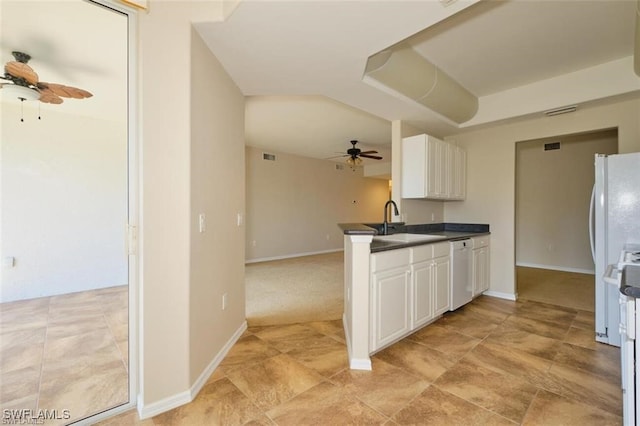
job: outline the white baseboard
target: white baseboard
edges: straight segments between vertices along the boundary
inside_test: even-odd
[[[586,274],[594,275],[595,271],[591,269],[586,269],[567,267],[560,266],[554,265],[549,265],[537,264],[525,262],[517,262],[516,266],[544,269],[560,271],[565,272],[570,272]]]
[[[488,290],[484,292],[483,291],[483,295],[514,301],[518,300],[517,299],[517,293],[505,293]]]
[[[199,392],[206,383],[209,378],[220,364],[233,346],[247,329],[247,322],[245,320],[223,347],[199,376],[190,389],[191,400],[195,399],[195,398]]]
[[[152,417],[180,406],[188,403],[192,401],[189,390],[184,391],[179,393],[155,402],[145,405],[139,398],[138,405],[138,414],[141,420]]]
[[[214,357],[190,388],[190,389],[171,396],[145,406],[139,397],[138,401],[138,414],[141,419],[149,418],[170,410],[193,401],[199,392],[233,346],[247,329],[247,323],[245,320],[241,325],[218,353]]]
[[[299,253],[295,254],[286,255],[271,257],[260,258],[250,259],[245,260],[245,264],[255,263],[262,262],[287,259],[307,256],[321,254],[331,253],[344,251],[343,247],[338,249],[333,249],[320,251]]]
[[[352,351],[350,343],[351,341],[349,333],[349,329],[346,324],[346,317],[343,313],[342,321],[345,334],[345,338],[348,352],[348,356],[350,365],[350,369],[372,371],[372,365],[370,357],[365,359],[354,358],[352,355]]]

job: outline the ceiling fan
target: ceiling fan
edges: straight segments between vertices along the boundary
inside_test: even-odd
[[[372,150],[366,151],[362,151],[355,145],[359,142],[356,140],[351,140],[352,148],[348,149],[345,154],[339,157],[349,157],[346,161],[350,166],[354,166],[362,164],[362,158],[368,158],[377,160],[381,160],[383,157],[371,154],[376,154],[379,152]]]
[[[12,51],[15,61],[7,62],[4,69],[5,73],[0,79],[9,81],[11,83],[0,83],[0,88],[7,90],[12,89],[17,92],[17,98],[22,101],[29,100],[38,100],[43,103],[58,104],[64,103],[62,97],[67,98],[82,99],[92,97],[92,93],[82,89],[55,83],[49,83],[40,81],[36,72],[27,63],[32,57],[25,53],[17,51]]]

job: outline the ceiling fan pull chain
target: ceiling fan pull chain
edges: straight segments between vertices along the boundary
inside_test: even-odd
[[[20,121],[23,122],[24,122],[24,114],[23,110],[24,106],[24,102],[26,99],[22,97],[19,97],[19,98],[21,102],[20,104],[21,108],[21,117]]]
[[[38,102],[38,120],[41,120],[41,102]]]

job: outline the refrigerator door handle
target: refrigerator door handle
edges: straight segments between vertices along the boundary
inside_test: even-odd
[[[594,226],[595,226],[594,222],[595,204],[595,183],[592,189],[590,202],[589,219],[589,235],[591,252],[594,263],[596,262],[595,247],[595,240],[594,242],[595,237]]]

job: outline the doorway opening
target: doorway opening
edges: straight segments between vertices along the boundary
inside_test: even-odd
[[[516,149],[516,287],[519,298],[595,312],[594,262],[591,254],[589,235],[589,211],[591,192],[594,181],[594,154],[615,154],[618,150],[618,138],[617,129],[606,129],[600,131],[568,135],[518,142]]]

